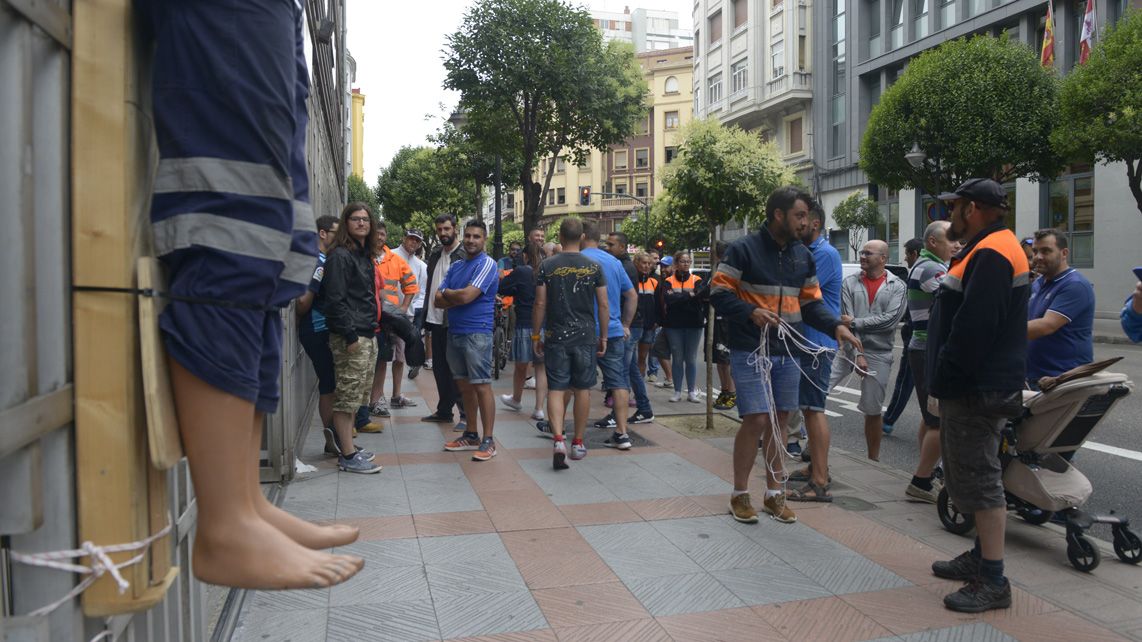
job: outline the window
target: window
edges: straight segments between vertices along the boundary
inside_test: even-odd
[[[771,12],[782,8],[783,4],[783,0],[771,0]]]
[[[700,41],[700,30],[695,29],[694,33],[693,44],[693,53],[695,57],[699,57]]]
[[[617,150],[614,152],[613,167],[617,170],[624,170],[628,168],[628,150]]]
[[[731,93],[735,94],[746,91],[748,84],[748,59],[743,59],[734,63],[731,67]]]
[[[748,8],[747,0],[733,0],[734,18],[734,25],[735,29],[745,24],[748,17]]]
[[[912,0],[912,10],[914,34],[914,39],[920,39],[928,35],[928,0]]]
[[[789,155],[803,152],[803,121],[801,117],[797,117],[788,121],[788,143],[787,147]]]
[[[783,33],[784,21],[783,13],[780,13],[770,18],[770,37],[781,35]]]
[[[564,172],[566,168],[566,157],[561,156],[556,159],[556,167],[555,171],[558,173]]]
[[[625,181],[620,182],[616,181],[614,185],[614,194],[624,195],[628,193],[628,183]]]
[[[669,146],[664,149],[665,157],[665,162],[668,164],[672,162],[677,156],[678,148],[674,146]]]
[[[649,132],[649,122],[650,114],[640,120],[636,125],[636,135],[647,135]]]
[[[708,81],[709,91],[709,103],[712,107],[722,100],[722,75],[719,73],[709,77]]]
[[[832,0],[832,26],[831,33],[832,45],[831,49],[833,70],[830,80],[830,91],[831,95],[829,107],[828,155],[833,158],[841,156],[847,153],[845,120],[846,110],[847,75],[846,56],[845,0]]]
[[[664,116],[664,125],[665,129],[676,129],[680,126],[679,115],[679,111],[667,111]]]
[[[514,194],[509,192],[506,196],[506,209],[514,209],[515,204],[514,199]]]
[[[784,40],[775,41],[771,46],[772,72],[772,78],[782,77],[785,73],[784,58]]]
[[[831,157],[836,157],[844,155],[847,150],[845,138],[845,114],[846,102],[844,93],[833,97],[830,101],[830,120],[829,143],[829,153]]]
[[[868,4],[867,13],[868,19],[867,24],[869,48],[868,57],[875,57],[883,53],[881,37],[881,8],[880,0],[872,0]]]
[[[649,148],[641,148],[635,150],[635,167],[638,169],[644,169],[649,167]]]
[[[550,205],[554,205],[555,203],[555,193],[553,190],[549,190],[547,195],[548,199],[547,204]]]
[[[798,38],[798,71],[805,71],[806,67],[807,53],[807,36],[801,34]]]
[[[1043,227],[1057,228],[1067,234],[1070,250],[1069,264],[1074,267],[1093,268],[1094,194],[1094,182],[1092,173],[1066,175],[1048,183],[1047,211],[1043,213]]]
[[[709,42],[712,47],[722,39],[722,13],[719,9],[715,14],[709,17],[708,22]]]
[[[679,93],[679,83],[677,78],[673,76],[670,76],[666,78],[664,86],[664,94],[675,94]]]
[[[648,183],[644,182],[637,182],[635,186],[635,196],[639,197],[644,198],[648,196]]]
[[[566,192],[565,188],[561,187],[556,189],[556,202],[558,205],[562,205],[566,204]]]
[[[893,50],[897,49],[903,45],[904,31],[904,0],[892,0],[892,11],[889,17],[890,27],[890,49]]]
[[[888,263],[899,263],[899,212],[900,208],[899,197],[899,192],[891,190],[881,190],[883,199],[878,199],[878,205],[883,223],[874,228],[870,238],[880,239],[886,242],[889,247]]]
[[[940,12],[939,16],[940,24],[940,28],[947,28],[953,26],[956,22],[956,0],[940,0]]]
[[[1009,208],[1004,216],[1004,223],[1007,228],[1015,233],[1016,225],[1016,208],[1017,204],[1016,199],[1017,195],[1016,188],[1016,183],[1013,181],[1002,185],[1007,193],[1007,197]]]

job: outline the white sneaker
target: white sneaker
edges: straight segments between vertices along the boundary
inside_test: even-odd
[[[701,403],[701,399],[697,390],[691,390],[688,394],[688,401],[692,403]]]
[[[500,395],[500,401],[507,407],[513,410],[518,411],[522,410],[522,404],[519,402],[514,400],[513,396],[509,394]]]
[[[646,375],[645,380],[648,383],[652,383],[656,382],[657,378],[658,377],[654,374],[650,374]]]
[[[671,386],[672,384],[671,382],[665,379],[664,380],[659,382],[655,384],[658,388],[667,388]]]
[[[546,418],[545,414],[543,410],[537,410],[532,413],[531,418],[532,419],[537,421],[542,420]]]
[[[531,378],[526,379],[524,385],[524,389],[536,389],[536,382],[534,377],[529,377]]]
[[[424,362],[423,368],[430,371],[433,369],[433,359],[429,358],[430,359],[426,359],[425,364]]]
[[[680,392],[674,392],[670,398],[669,397],[669,402],[678,402],[682,400],[682,393]]]

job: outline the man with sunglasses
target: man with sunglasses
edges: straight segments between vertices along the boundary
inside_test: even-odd
[[[861,375],[858,409],[863,415],[868,459],[879,462],[879,453],[883,430],[883,408],[893,360],[893,348],[896,329],[905,311],[906,284],[886,269],[889,247],[883,240],[872,240],[865,244],[859,254],[861,272],[843,279],[841,290],[841,322],[847,325],[860,340],[863,346],[863,354],[857,354],[849,350],[839,353],[833,365],[829,386],[830,390],[838,385],[852,373],[854,362],[869,372]]]
[[[927,370],[930,396],[939,400],[941,450],[945,469],[945,488],[958,511],[974,514],[978,534],[974,548],[949,561],[936,561],[931,568],[937,577],[967,582],[963,588],[943,598],[949,610],[974,613],[1011,606],[1011,591],[1003,565],[1006,505],[999,451],[1002,430],[1008,419],[1021,413],[1027,354],[1027,318],[1030,287],[1028,261],[1017,237],[1003,225],[1008,206],[1004,187],[990,179],[974,178],[937,198],[947,202],[951,218],[946,238],[967,243],[953,258],[936,294],[928,322]]]

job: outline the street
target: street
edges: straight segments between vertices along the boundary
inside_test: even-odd
[[[1094,512],[1106,513],[1113,510],[1130,518],[1136,523],[1142,523],[1142,456],[1138,435],[1138,417],[1142,415],[1142,393],[1136,391],[1122,400],[1095,429],[1088,442],[1080,451],[1072,463],[1091,480],[1094,492],[1086,508]],[[862,417],[854,410],[859,395],[855,381],[841,382],[841,388],[829,397],[828,408],[836,415],[829,417],[833,446],[855,453],[865,452]],[[914,398],[891,434],[884,437],[881,448],[881,462],[901,470],[911,472],[916,461],[916,449],[919,415]],[[1095,360],[1124,356],[1123,360],[1111,367],[1109,371],[1126,373],[1136,386],[1142,379],[1142,348],[1136,346],[1095,343]],[[1097,527],[1094,532],[1099,538],[1110,539],[1109,528]],[[1109,446],[1115,453],[1098,450],[1102,446]],[[899,365],[899,352],[895,363]]]

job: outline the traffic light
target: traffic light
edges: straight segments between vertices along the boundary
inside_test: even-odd
[[[665,240],[659,236],[654,242],[654,249],[658,251],[661,256],[665,246]]]
[[[591,186],[580,186],[579,204],[582,206],[590,206]]]

